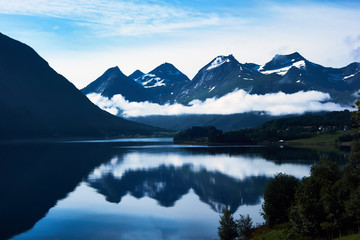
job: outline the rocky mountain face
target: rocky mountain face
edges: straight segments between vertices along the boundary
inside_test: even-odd
[[[85,95],[91,93],[97,93],[109,98],[117,94],[122,94],[128,101],[147,101],[159,103],[164,103],[173,101],[174,98],[179,92],[183,86],[190,82],[190,79],[171,64],[165,63],[146,74],[142,73],[139,69],[127,77],[122,73],[118,67],[108,69],[104,74],[81,90]]]
[[[349,104],[353,102],[354,98],[353,94],[360,89],[360,63],[354,62],[343,68],[337,68],[325,67],[309,61],[296,52],[288,55],[277,55],[270,61],[263,66],[253,63],[239,63],[232,55],[226,56],[219,56],[215,58],[200,70],[191,81],[183,74],[172,65],[168,63],[163,64],[146,74],[136,71],[128,78],[142,86],[143,92],[139,89],[136,91],[137,97],[134,97],[134,91],[124,85],[107,85],[107,88],[117,88],[112,90],[94,91],[95,92],[110,97],[117,92],[122,94],[128,100],[137,98],[160,104],[176,102],[186,104],[195,99],[204,100],[208,98],[223,96],[237,89],[242,89],[252,94],[258,94],[275,93],[281,91],[285,93],[294,93],[300,91],[305,91],[314,90],[329,93],[334,102],[342,104]],[[106,85],[104,79],[101,86]],[[88,92],[83,90],[84,94]]]
[[[91,137],[129,136],[139,134],[151,134],[155,128],[126,120],[112,115],[100,109],[89,101],[77,88],[66,79],[52,69],[46,61],[42,58],[30,47],[22,43],[8,37],[0,33],[0,110],[1,114],[0,123],[0,139],[48,138]]]
[[[243,89],[247,91],[252,91],[254,79],[260,79],[262,74],[257,71],[253,66],[239,63],[232,55],[228,56],[219,56],[214,59],[197,73],[190,83],[184,86],[174,100],[178,102],[185,103],[195,99],[205,100],[206,98],[219,97],[238,89]]]
[[[298,53],[294,53],[289,55],[277,55],[269,62],[263,66],[259,67],[258,71],[265,75],[267,75],[269,79],[266,86],[263,90],[259,89],[254,90],[260,93],[282,91],[286,93],[293,93],[299,91],[317,90],[318,91],[329,93],[333,101],[340,103],[347,104],[353,102],[352,94],[360,88],[360,63],[354,63],[342,68],[335,68],[325,67],[311,62],[307,60]]]
[[[81,90],[85,95],[91,93],[98,93],[106,97],[111,97],[117,94],[120,94],[127,97],[125,98],[130,101],[144,101],[148,99],[146,92],[142,85],[138,83],[129,77],[123,74],[118,67],[114,67],[109,69],[102,75],[90,84]],[[137,72],[133,74],[138,74]]]
[[[178,95],[181,88],[189,83],[190,79],[170,63],[164,63],[153,70],[147,74],[145,74],[135,80],[136,82],[141,84],[144,88],[149,97],[148,100],[154,102],[160,103],[173,102],[174,97]]]

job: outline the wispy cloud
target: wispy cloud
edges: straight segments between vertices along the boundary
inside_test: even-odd
[[[254,1],[217,0],[177,1],[151,0],[0,0],[0,29],[4,33],[28,44],[38,51],[56,70],[64,75],[78,87],[82,88],[95,79],[109,66],[118,65],[127,75],[136,70],[149,71],[164,62],[171,62],[191,78],[196,74],[198,70],[218,55],[233,54],[240,62],[252,62],[263,64],[270,60],[275,54],[286,54],[297,51],[312,62],[331,67],[343,67],[351,62],[360,60],[359,42],[360,2],[353,0],[322,1],[318,0],[298,1],[270,0]]]
[[[127,1],[105,0],[80,0],[76,1],[68,0],[33,0],[25,2],[22,0],[0,0],[0,13],[7,14],[48,17],[61,18],[74,21],[80,26],[88,27],[96,31],[97,34],[112,35],[138,35],[165,32],[181,29],[186,29],[219,24],[219,18],[217,14],[211,13],[205,14],[197,10],[186,8],[181,8],[142,1]]]
[[[111,99],[104,97],[99,94],[90,94],[86,96],[101,108],[115,115],[120,115],[126,117],[130,117],[156,115],[170,115],[193,114],[231,114],[255,111],[263,111],[273,115],[298,114],[302,114],[306,112],[327,111],[334,111],[346,109],[336,103],[329,102],[330,98],[329,94],[316,91],[300,92],[290,94],[286,94],[282,92],[266,94],[264,95],[250,94],[242,90],[238,90],[219,98],[211,98],[204,101],[194,100],[187,106],[180,104],[170,104],[160,105],[155,103],[145,102],[130,102],[121,95],[114,95]]]

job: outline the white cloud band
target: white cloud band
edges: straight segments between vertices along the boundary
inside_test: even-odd
[[[335,103],[329,102],[330,98],[329,94],[317,91],[309,91],[305,92],[301,91],[293,94],[286,94],[282,92],[265,94],[266,95],[250,94],[242,90],[237,90],[219,98],[209,98],[204,101],[194,100],[187,106],[180,104],[167,104],[163,105],[147,102],[130,102],[121,95],[115,95],[110,99],[94,93],[86,95],[90,100],[101,108],[115,115],[120,115],[126,117],[131,117],[157,115],[170,115],[193,114],[229,114],[242,113],[254,111],[263,111],[273,115],[302,114],[306,112],[329,111],[339,111],[347,108]]]

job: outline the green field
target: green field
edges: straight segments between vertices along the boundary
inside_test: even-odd
[[[350,235],[340,238],[334,239],[337,240],[360,240],[360,234],[353,234],[351,235]]]
[[[336,140],[341,136],[345,135],[346,134],[353,134],[353,131],[351,130],[347,130],[349,131],[339,131],[335,133],[322,133],[310,138],[297,139],[293,140],[286,141],[286,143],[293,144],[304,144],[304,145],[308,144],[330,145],[334,145],[336,144]],[[349,143],[341,143],[344,144],[351,144]]]

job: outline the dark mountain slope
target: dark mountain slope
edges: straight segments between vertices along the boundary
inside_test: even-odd
[[[354,63],[342,68],[328,68],[311,62],[296,52],[288,55],[277,55],[270,61],[263,66],[252,63],[240,64],[232,55],[226,56],[218,56],[200,70],[191,82],[184,86],[175,98],[177,102],[186,103],[194,99],[198,99],[202,100],[213,97],[220,97],[237,89],[242,89],[252,94],[260,94],[275,93],[281,91],[288,94],[300,91],[305,91],[314,90],[329,93],[334,102],[347,105],[355,100],[352,94],[360,88],[360,63]]]
[[[45,60],[40,57],[33,49],[22,43],[0,34],[0,110],[1,114],[0,123],[0,138],[5,139],[32,138],[67,137],[93,137],[116,136],[140,134],[149,134],[155,129],[150,127],[122,119],[114,116],[101,110],[93,104],[72,84],[52,69]]]
[[[277,55],[269,62],[259,68],[259,71],[270,79],[267,82],[267,87],[260,89],[256,87],[252,91],[256,93],[264,93],[282,91],[286,93],[293,93],[299,91],[305,91],[314,90],[329,93],[333,101],[344,104],[348,104],[355,100],[351,95],[360,88],[360,63],[354,63],[342,68],[334,68],[326,67],[313,63],[303,57],[298,53],[297,52],[287,55]]]
[[[126,76],[122,73],[118,67],[114,67],[109,69],[101,76],[87,86],[81,90],[85,95],[91,93],[97,93],[110,98],[117,94],[125,95],[127,100],[132,101],[144,101],[147,99],[146,94],[143,87],[132,79]]]
[[[258,80],[263,75],[255,69],[255,65],[249,64],[241,64],[231,55],[228,56],[218,56],[200,70],[193,79],[193,80],[181,89],[180,93],[176,96],[175,101],[182,103],[187,103],[192,100],[197,99],[204,100],[215,96],[220,97],[237,89],[243,89],[250,92],[255,83],[263,82]]]
[[[117,68],[118,67],[109,69],[100,77],[81,90],[86,95],[90,93],[97,93],[103,96],[110,98],[117,94],[120,94],[130,101],[148,101],[162,104],[168,102],[172,102],[175,96],[176,96],[183,86],[190,82],[189,78],[178,70],[176,67],[169,63],[164,63],[157,67],[153,70],[146,74],[142,73],[139,69],[127,77]]]
[[[139,83],[142,84],[145,90],[149,97],[148,100],[152,102],[163,104],[167,102],[173,102],[174,98],[178,93],[183,86],[190,82],[190,79],[176,68],[175,66],[169,63],[164,63],[157,67],[153,70],[135,80]]]
[[[147,74],[137,71],[130,75],[128,79],[132,79],[143,86],[142,92],[139,88],[136,92],[125,84],[119,85],[102,84],[100,88],[105,86],[106,90],[99,90],[93,89],[87,92],[101,92],[103,96],[107,96],[112,97],[113,94],[120,93],[127,99],[131,100],[136,98],[162,104],[175,102],[186,104],[195,99],[204,100],[208,98],[221,97],[238,89],[241,89],[251,94],[259,94],[276,93],[280,91],[285,93],[290,94],[300,91],[308,91],[313,90],[327,93],[331,96],[331,101],[345,105],[351,104],[355,100],[353,93],[360,88],[360,63],[352,63],[345,67],[341,68],[336,68],[324,67],[309,61],[302,56],[297,52],[286,55],[277,55],[270,61],[263,66],[253,63],[239,63],[232,55],[226,56],[218,56],[201,69],[191,81],[170,63],[164,63]],[[134,92],[138,93],[134,98]]]

